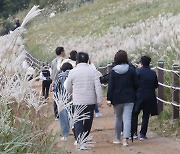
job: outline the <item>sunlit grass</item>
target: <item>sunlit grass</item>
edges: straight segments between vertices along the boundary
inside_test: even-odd
[[[170,0],[147,0],[149,1],[141,0],[132,0],[128,1],[124,0],[98,0],[93,3],[88,5],[85,5],[80,8],[57,14],[57,16],[53,18],[42,18],[34,22],[30,27],[27,36],[26,34],[27,42],[27,47],[30,52],[37,57],[41,59],[50,61],[55,55],[51,53],[59,45],[66,44],[66,40],[77,37],[98,36],[103,36],[106,34],[110,27],[115,27],[119,26],[124,28],[137,22],[142,21],[142,22],[151,17],[156,17],[160,14],[173,13],[171,14],[175,15],[179,13],[180,2],[177,0],[168,1]],[[94,50],[99,50],[95,48]]]

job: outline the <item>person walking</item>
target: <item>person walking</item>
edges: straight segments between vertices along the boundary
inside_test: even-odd
[[[149,118],[151,114],[151,116],[158,115],[157,101],[156,96],[155,89],[158,88],[158,80],[155,71],[151,70],[149,64],[150,66],[151,58],[148,56],[142,56],[140,62],[141,68],[139,68],[138,67],[137,72],[139,87],[136,93],[137,99],[136,103],[135,104],[133,115],[133,126],[134,138],[138,138],[137,130],[138,124],[138,116],[141,110],[143,111],[142,121],[140,133],[140,139],[141,141],[147,139],[146,132],[147,134]]]
[[[83,52],[79,52],[77,55],[77,65],[74,69],[69,72],[69,75],[65,83],[65,89],[66,87],[68,93],[72,93],[74,110],[78,107],[82,106],[86,106],[85,110],[80,113],[80,115],[84,114],[85,112],[89,117],[89,119],[79,121],[75,123],[74,128],[76,140],[79,136],[80,138],[85,133],[87,133],[85,137],[87,137],[89,134],[91,130],[93,120],[95,104],[97,103],[100,106],[103,100],[102,89],[97,71],[98,70],[93,69],[88,63],[89,59],[89,55],[88,54]],[[86,147],[81,147],[81,151],[82,150],[86,149]],[[76,142],[79,143],[79,141]]]
[[[60,69],[63,61],[65,58],[65,51],[63,47],[57,47],[55,51],[56,53],[56,58],[52,60],[54,61],[51,62],[51,76],[52,82],[54,82],[57,74],[61,71]],[[55,101],[54,102],[54,110],[55,120],[58,120],[59,116],[58,118],[58,114],[57,105]]]
[[[95,104],[95,117],[98,118],[102,117],[102,113],[100,112],[97,104]]]
[[[73,67],[70,63],[64,63],[61,68],[61,71],[63,72],[58,73],[54,82],[53,89],[54,95],[57,95],[57,93],[60,93],[60,96],[63,96],[63,98],[68,98],[68,93],[67,93],[65,88],[64,87],[64,83],[66,79],[68,76],[70,70],[74,68]],[[62,136],[61,140],[67,140],[68,138],[69,133],[70,129],[68,115],[68,113],[66,109],[63,109],[59,114],[60,125],[63,138]],[[58,103],[57,101],[56,103]],[[69,101],[70,103],[70,100]]]
[[[51,63],[51,72],[52,72],[51,76],[53,83],[54,81],[56,77],[56,76],[60,70],[62,63],[65,59],[65,51],[63,47],[57,47],[55,51],[56,53],[56,58],[53,59]]]
[[[33,69],[34,65],[33,63],[30,67],[29,64],[25,75],[25,79],[27,79],[27,81],[31,81],[35,76],[35,72],[36,72],[34,68]]]
[[[102,117],[102,113],[100,112],[97,104],[95,104],[95,110],[94,108],[95,113],[95,117],[98,118]],[[96,71],[97,71],[98,74],[100,79],[100,84],[101,82],[101,78],[102,74],[98,71],[93,63],[91,63],[90,59],[89,61],[89,65]]]
[[[69,59],[65,59],[62,63],[63,66],[63,64],[68,62],[69,63],[73,66],[73,69],[76,65],[76,61],[77,51],[73,50],[72,50],[69,55]]]
[[[115,65],[110,73],[109,77],[108,90],[107,96],[108,104],[109,106],[113,105],[115,117],[115,137],[113,143],[116,144],[120,144],[121,133],[122,129],[122,121],[123,123],[123,138],[122,142],[123,146],[128,146],[128,140],[130,136],[131,128],[131,120],[132,112],[135,100],[135,92],[137,88],[137,77],[135,69],[129,65],[127,53],[123,50],[119,50],[115,55],[114,61]]]
[[[48,66],[44,66],[43,70],[41,72],[39,77],[41,81],[42,79],[42,94],[46,100],[49,96],[49,92],[50,86],[52,82],[52,79],[50,77],[50,72]]]

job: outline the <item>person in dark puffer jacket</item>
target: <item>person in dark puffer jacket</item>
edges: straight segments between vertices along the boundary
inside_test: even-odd
[[[107,96],[108,104],[108,105],[112,104],[114,108],[115,118],[115,133],[114,144],[119,144],[120,142],[121,133],[122,129],[122,121],[123,123],[123,144],[124,146],[128,146],[128,144],[127,140],[128,140],[130,136],[131,126],[131,120],[132,112],[136,96],[137,82],[137,75],[135,69],[129,65],[127,53],[125,51],[121,50],[116,53],[114,60],[116,65],[112,70],[109,77],[108,92]]]
[[[149,117],[150,115],[153,116],[158,114],[157,100],[156,97],[155,90],[158,86],[158,80],[155,71],[151,70],[149,66],[151,61],[151,58],[148,56],[142,56],[140,62],[141,68],[138,68],[137,71],[138,81],[139,87],[136,93],[137,99],[136,103],[135,104],[134,110],[132,118],[133,118],[133,126],[134,138],[137,138],[138,136],[137,132],[138,120],[138,116],[141,110],[143,111],[142,123],[140,133],[140,140],[142,140],[147,139],[146,135],[148,127]]]

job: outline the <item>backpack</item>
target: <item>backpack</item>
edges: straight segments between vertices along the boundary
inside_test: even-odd
[[[48,81],[51,83],[52,83],[52,80],[50,76],[50,71],[48,70],[43,70],[42,73],[43,75],[46,79]]]

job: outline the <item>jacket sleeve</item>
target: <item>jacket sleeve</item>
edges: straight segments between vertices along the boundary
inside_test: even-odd
[[[134,68],[133,79],[133,86],[135,90],[137,90],[139,86],[138,79],[138,73]]]
[[[44,78],[42,71],[39,76],[39,79],[42,80],[46,80],[45,76]]]
[[[102,89],[99,77],[99,74],[97,70],[95,73],[95,90],[97,98],[97,102],[98,104],[102,104],[103,100],[103,96]]]
[[[59,75],[57,75],[53,84],[53,90],[54,92],[58,92],[58,90],[61,90],[57,88],[61,87],[60,86],[61,82],[60,81],[61,79]]]
[[[159,84],[158,86],[158,79],[156,73],[155,74],[155,83],[154,83],[155,85],[155,89],[158,88]]]
[[[113,71],[112,71],[109,76],[108,86],[107,99],[107,100],[112,102],[113,100],[114,86],[115,88],[114,81],[114,75]]]
[[[71,71],[70,71],[68,76],[64,83],[64,88],[68,91],[66,92],[72,94],[73,88],[73,75]]]

